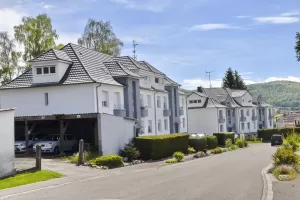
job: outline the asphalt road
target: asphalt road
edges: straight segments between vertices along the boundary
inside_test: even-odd
[[[111,170],[106,171],[103,175],[91,175],[80,180],[75,180],[62,183],[56,180],[56,182],[44,182],[43,185],[35,185],[41,187],[31,191],[30,187],[20,192],[21,188],[13,189],[0,193],[0,200],[4,199],[19,200],[38,200],[42,199],[47,200],[104,200],[108,199],[137,200],[260,200],[262,195],[263,181],[261,175],[261,170],[271,162],[271,155],[276,149],[267,144],[254,144],[246,149],[242,149],[222,154],[162,167],[157,167],[156,164],[145,164]]]

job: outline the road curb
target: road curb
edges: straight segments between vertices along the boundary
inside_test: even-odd
[[[264,184],[262,196],[261,200],[273,200],[273,194],[272,185],[272,181],[270,175],[268,173],[269,169],[271,169],[273,165],[271,164],[270,164],[264,168],[261,172],[263,179]]]

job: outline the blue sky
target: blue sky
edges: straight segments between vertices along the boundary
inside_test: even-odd
[[[76,42],[78,37],[82,34],[85,24],[90,17],[99,20],[111,21],[114,30],[117,35],[125,44],[122,51],[122,55],[132,55],[132,39],[136,40],[138,44],[137,50],[138,60],[146,60],[187,88],[194,88],[199,85],[207,87],[209,85],[205,71],[212,71],[212,86],[220,86],[220,80],[228,67],[238,70],[248,83],[262,82],[276,80],[291,80],[300,82],[300,62],[296,61],[294,49],[295,39],[295,33],[300,30],[300,5],[298,0],[266,0],[262,1],[256,0],[189,0],[185,3],[179,0],[53,0],[49,1],[25,0],[0,0],[0,31],[7,31],[13,35],[13,25],[19,24],[22,16],[34,16],[40,13],[46,13],[53,19],[53,26],[60,36],[58,43]]]

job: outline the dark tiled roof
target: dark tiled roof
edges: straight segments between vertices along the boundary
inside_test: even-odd
[[[117,61],[130,70],[134,72],[135,72],[140,69],[148,71],[150,70],[144,66],[143,66],[132,58],[128,56],[122,56],[120,57],[113,57],[112,59],[115,61]]]
[[[57,60],[62,60],[72,62],[72,61],[66,53],[66,52],[59,50],[58,50],[51,49],[46,52],[42,54],[36,58],[35,58],[29,61],[32,62],[44,61]]]
[[[209,97],[214,99],[221,103],[225,101],[226,101],[226,100],[228,96],[228,94],[226,90],[222,88],[204,88],[204,93],[208,95]]]
[[[134,77],[140,77],[140,76],[136,74],[129,70],[121,64],[119,62],[115,61],[110,61],[112,62],[104,62],[104,64],[109,71],[113,77],[129,76]]]
[[[166,81],[172,85],[181,86],[181,85],[174,81],[170,78],[165,75],[165,78],[164,76],[165,81]]]
[[[148,70],[152,71],[152,72],[164,75],[164,73],[163,73],[153,66],[147,62],[145,61],[140,61],[138,62]]]

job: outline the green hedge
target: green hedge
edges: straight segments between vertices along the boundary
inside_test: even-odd
[[[122,157],[121,157],[117,155],[104,155],[106,156],[101,156],[95,159],[95,164],[99,166],[105,166],[111,169],[111,168],[115,168],[124,166],[123,160]]]
[[[227,139],[231,139],[232,140],[232,144],[234,144],[235,134],[234,132],[224,132],[220,133],[214,133],[213,135],[217,137],[218,143],[218,145],[223,146],[225,146],[225,142]]]
[[[207,145],[208,149],[215,149],[217,147],[218,143],[217,137],[215,136],[206,136],[207,140]]]
[[[151,159],[155,160],[167,157],[172,156],[174,152],[180,151],[181,152],[187,153],[188,146],[189,140],[189,135],[187,134],[183,134],[177,133],[179,134],[171,134],[155,136],[142,136],[135,138],[135,144],[136,146],[139,150],[141,154],[141,158],[147,160]]]
[[[189,146],[193,147],[196,151],[203,151],[201,150],[207,149],[207,138],[205,137],[190,137],[189,140]]]
[[[271,136],[275,134],[278,134],[286,136],[289,133],[299,133],[300,135],[300,127],[296,127],[294,128],[287,128],[271,129],[262,129],[258,130],[258,136],[260,139],[261,137],[264,142],[269,142],[271,140]]]

